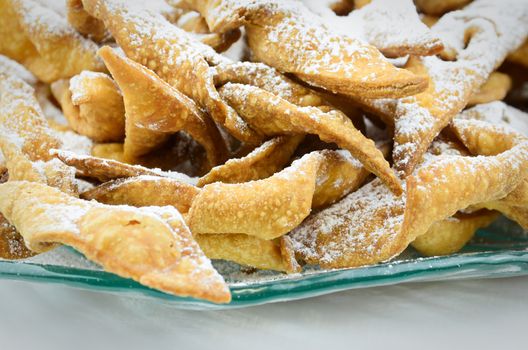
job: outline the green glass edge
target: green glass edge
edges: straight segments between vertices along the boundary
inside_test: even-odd
[[[274,302],[300,299],[348,289],[386,285],[414,281],[437,280],[452,278],[503,277],[528,274],[528,250],[512,251],[468,253],[441,257],[423,258],[391,263],[387,263],[359,268],[317,272],[304,275],[287,276],[287,278],[248,284],[235,283],[230,286],[233,298],[231,304],[219,305],[200,300],[172,296],[143,286],[131,280],[122,278],[107,272],[12,261],[0,261],[0,278],[40,282],[59,283],[90,290],[98,290],[107,292],[133,294],[138,297],[154,298],[178,308],[193,309],[220,309],[242,307]]]

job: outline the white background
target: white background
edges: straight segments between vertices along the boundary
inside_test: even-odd
[[[528,277],[500,279],[407,284],[348,291],[300,301],[274,304],[228,311],[184,311],[162,305],[158,302],[141,300],[94,292],[88,292],[57,285],[30,284],[26,282],[0,281],[0,349],[76,349],[204,349],[324,349],[459,349],[528,349]]]

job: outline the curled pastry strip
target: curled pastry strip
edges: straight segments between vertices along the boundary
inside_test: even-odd
[[[417,58],[412,56],[406,66],[407,69],[429,77],[429,86],[425,92],[398,100],[364,101],[373,110],[378,110],[388,120],[392,112],[395,127],[393,158],[395,163],[395,167],[406,175],[410,175],[415,167],[419,164],[432,141],[466,105],[471,97],[509,53],[517,48],[528,33],[528,7],[514,0],[501,2],[478,0],[461,11],[450,13],[442,17],[431,29],[442,38],[446,47],[444,55],[455,61],[446,61],[434,56]]]
[[[297,226],[310,213],[313,195],[316,184],[317,174],[322,158],[319,154],[315,153],[305,156],[284,170],[266,179],[238,184],[213,183],[205,186],[195,198],[188,215],[188,223],[193,233],[243,233],[266,239],[273,239],[281,236]]]
[[[262,63],[248,62],[236,62],[238,63],[221,64],[214,67],[214,80],[215,86],[220,87],[228,83],[235,83],[254,86],[280,97],[293,104],[303,107],[311,106],[326,109],[332,109],[323,95],[296,82],[288,78],[273,68]]]
[[[528,171],[528,142],[523,142],[495,156],[481,156],[473,157],[453,155],[430,156],[407,180],[405,196],[396,197],[384,188],[378,178],[352,193],[339,202],[310,217],[290,234],[298,256],[310,263],[318,263],[322,266],[331,268],[360,266],[385,261],[399,254],[415,239],[428,231],[434,223],[452,216],[458,211],[473,205],[503,198],[517,187]]]
[[[66,0],[67,19],[70,25],[83,35],[99,43],[109,39],[109,34],[106,30],[104,23],[89,15],[83,8],[82,0]]]
[[[348,151],[335,151],[326,150],[313,152],[296,161],[289,167],[268,178],[242,183],[212,183],[192,191],[184,182],[192,183],[192,179],[187,179],[180,174],[161,172],[108,160],[85,156],[78,156],[65,152],[56,152],[59,158],[69,165],[74,166],[84,175],[101,178],[131,177],[130,181],[118,180],[102,185],[82,194],[84,198],[93,199],[111,204],[146,204],[142,199],[163,200],[168,197],[167,202],[155,202],[161,204],[169,204],[173,201],[173,205],[183,210],[190,207],[187,219],[194,234],[205,233],[241,233],[265,239],[273,239],[282,235],[298,225],[301,221],[309,215],[311,208],[323,207],[334,202],[361,185],[369,174],[358,160],[353,158]],[[151,175],[137,180],[145,186],[135,185],[133,177],[140,175]],[[141,199],[131,197],[140,187],[142,192]],[[171,198],[170,191],[181,194]]]
[[[185,31],[171,24],[161,15],[147,9],[145,4],[137,2],[128,2],[121,0],[83,0],[83,4],[86,11],[103,22],[128,57],[152,70],[163,80],[176,89],[195,101],[200,107],[205,109],[217,123],[224,126],[234,137],[242,141],[256,144],[262,142],[262,137],[250,129],[247,125],[220,97],[213,83],[213,76],[209,64],[215,65],[229,60],[218,54],[210,47],[197,41]]]
[[[213,168],[205,175],[199,179],[198,186],[203,186],[212,182],[235,183],[246,182],[266,178],[281,170],[284,166],[288,162],[300,143],[303,139],[302,135],[294,136],[279,136],[267,141],[244,157],[238,158],[230,159],[223,164]]]
[[[290,273],[299,272],[301,268],[295,259],[293,251],[289,246],[288,238],[284,236],[275,240],[266,240],[242,234],[200,234],[194,236],[200,247],[208,258],[213,259],[220,259],[233,261],[239,264],[260,269],[280,271]]]
[[[146,154],[162,145],[170,135],[179,131],[184,131],[204,147],[208,158],[207,170],[216,165],[223,162],[227,153],[224,142],[214,122],[205,115],[192,100],[160,79],[155,73],[127,58],[119,55],[112,49],[108,47],[100,49],[100,54],[123,93],[126,113],[126,135],[124,143],[124,157],[129,161]]]
[[[494,101],[499,101],[505,98],[512,86],[512,82],[510,77],[506,74],[502,73],[496,71],[490,74],[486,82],[480,86],[479,90],[474,93],[468,101],[469,106],[488,103]]]
[[[96,179],[103,182],[115,179],[131,177],[143,175],[158,176],[176,179],[185,183],[194,183],[193,179],[181,173],[148,168],[138,165],[131,165],[115,160],[77,154],[72,152],[61,150],[52,150],[51,154],[67,165],[75,168],[82,176]]]
[[[69,80],[59,80],[51,84],[51,88],[54,96],[59,103],[70,127],[79,134],[87,136],[96,142],[115,142],[122,141],[125,136],[125,108],[123,102],[123,97],[119,89],[115,83],[107,74],[87,71],[83,71],[82,73],[73,77]]]
[[[504,128],[512,132],[520,133],[526,137],[528,137],[528,114],[522,111],[508,105],[500,101],[497,101],[475,106],[466,110],[456,117],[459,119],[464,119],[485,121],[501,128]],[[475,126],[485,126],[485,124],[478,124]]]
[[[85,70],[100,71],[104,69],[102,63],[96,56],[97,46],[94,42],[83,37],[70,26],[63,17],[36,1],[28,0],[8,0],[0,2],[0,15],[2,22],[0,29],[0,36],[10,40],[3,40],[0,44],[0,53],[12,58],[21,63],[25,66],[42,81],[49,83],[62,78],[68,78]]]
[[[328,6],[334,4],[329,4],[324,1],[305,1],[306,5],[313,11],[322,16],[344,35],[349,35],[359,39],[363,39],[380,50],[387,57],[402,57],[406,55],[427,56],[439,53],[443,48],[441,40],[432,33],[420,19],[412,0],[375,0],[360,9],[351,12],[344,16],[338,15],[335,10]],[[393,28],[406,28],[404,36]]]
[[[314,134],[319,136],[323,141],[336,144],[342,148],[347,150],[360,161],[371,172],[380,177],[391,190],[398,194],[402,192],[400,182],[381,153],[375,146],[374,142],[363,135],[344,114],[336,110],[330,111],[326,113],[315,107],[299,107],[254,86],[228,83],[219,90],[221,95],[247,122],[252,128],[267,136],[272,136],[292,134]]]
[[[62,147],[61,143],[54,135],[47,122],[35,97],[34,89],[17,76],[9,76],[0,72],[0,133],[0,153],[5,163],[5,167],[1,181],[12,180],[25,180],[42,183],[55,187],[68,194],[77,195],[77,188],[74,182],[75,173],[73,169],[51,157],[48,151],[52,148]],[[16,229],[0,213],[0,258],[21,258],[33,255],[23,244]]]
[[[174,179],[143,175],[135,177],[113,180],[85,192],[81,194],[81,198],[88,200],[96,200],[102,203],[116,205],[125,204],[140,207],[153,205],[158,206],[174,206],[177,210],[185,215],[189,210],[200,189],[191,185],[176,181]],[[297,272],[299,267],[287,242],[282,238],[275,240],[266,240],[256,237],[243,234],[235,234],[223,233],[221,234],[209,234],[205,235],[195,234],[194,236],[206,256],[212,259],[223,259],[233,261],[243,265],[264,269],[291,272]]]
[[[223,303],[230,301],[230,292],[222,277],[214,269],[199,247],[178,211],[170,207],[146,207],[141,209],[124,206],[110,206],[82,200],[67,195],[53,188],[38,183],[10,181],[0,185],[0,210],[9,222],[17,228],[24,238],[26,245],[31,249],[38,252],[46,249],[50,243],[60,243],[69,245],[80,251],[89,259],[103,266],[105,270],[115,273],[120,276],[133,279],[144,285],[180,296],[189,296],[206,299],[214,302]]]
[[[254,58],[276,68],[282,72],[292,73],[301,79],[316,86],[320,86],[334,92],[352,96],[364,96],[369,98],[398,97],[410,95],[424,90],[427,84],[426,80],[405,70],[397,69],[385,59],[377,49],[358,40],[334,32],[324,24],[320,18],[299,2],[292,1],[257,0],[240,2],[227,0],[219,1],[188,1],[207,21],[211,30],[220,32],[245,24],[249,44]]]
[[[173,206],[182,214],[188,213],[193,201],[200,189],[192,185],[167,177],[148,175],[141,175],[131,177],[115,179],[81,193],[81,198],[88,200],[96,200],[102,203],[115,205],[118,204],[124,204],[137,207],[141,207],[153,205],[158,206]]]
[[[425,234],[417,237],[411,244],[417,251],[426,256],[432,256],[447,255],[455,253],[462,249],[468,241],[472,239],[475,233],[478,229],[486,227],[498,218],[499,213],[495,211],[484,210],[480,210],[471,214],[458,213],[451,217],[434,223]]]
[[[494,155],[514,146],[526,143],[528,139],[526,134],[522,136],[515,131],[503,121],[494,125],[482,120],[456,118],[452,123],[451,128],[458,137],[471,152],[476,155]],[[479,203],[475,206],[499,211],[511,219],[517,222],[524,228],[528,228],[528,176],[524,175],[517,187],[505,197],[483,203]],[[525,119],[527,115],[523,112]]]
[[[46,183],[60,188],[69,194],[76,194],[76,188],[73,182],[74,172],[63,164],[53,160],[49,152],[53,148],[60,148],[62,144],[53,134],[34,95],[34,90],[21,79],[14,76],[10,76],[0,73],[0,115],[0,149],[5,159],[5,164],[11,180],[25,180]]]
[[[528,141],[526,140],[494,156],[481,156],[460,158],[452,160],[448,157],[421,168],[410,178],[407,184],[408,196],[407,205],[408,209],[404,229],[418,236],[426,232],[431,223],[446,218],[445,212],[453,214],[458,210],[466,208],[471,205],[498,200],[505,197],[517,187],[528,172]],[[433,176],[439,176],[436,180],[430,181]],[[433,205],[436,210],[426,210]],[[440,175],[440,169],[446,170]]]
[[[359,187],[365,180],[368,174],[364,167],[346,151],[334,151],[327,150],[312,152],[293,162],[291,166],[266,179],[236,184],[214,183],[204,186],[194,200],[188,216],[189,224],[194,233],[242,233],[265,239],[272,239],[280,236],[294,228],[310,214],[311,208],[323,207],[332,203]]]

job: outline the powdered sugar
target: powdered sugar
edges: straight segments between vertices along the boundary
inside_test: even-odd
[[[360,256],[370,255],[375,256],[380,248],[380,239],[389,245],[391,237],[397,237],[403,222],[403,210],[405,203],[405,196],[396,197],[377,179],[350,194],[339,202],[311,216],[290,234],[295,250],[308,261],[318,261],[324,264],[334,262],[347,256],[352,256],[356,254]]]
[[[70,79],[70,83],[69,87],[71,94],[71,100],[74,105],[78,105],[89,93],[85,88],[90,85],[90,80],[106,79],[108,81],[114,84],[116,88],[115,90],[119,92],[120,91],[115,81],[110,78],[107,74],[98,72],[89,71],[83,70],[80,74],[76,75]]]
[[[528,137],[528,114],[522,111],[507,105],[499,100],[485,104],[478,105],[461,113],[457,118],[481,120],[499,126],[503,127],[513,132],[520,133]]]
[[[27,83],[33,86],[37,83],[36,77],[23,66],[17,62],[5,56],[0,55],[0,72],[9,75],[13,75],[17,76],[23,80]]]
[[[343,34],[369,43],[375,46],[383,52],[388,53],[392,56],[405,56],[409,51],[424,54],[431,52],[436,48],[440,47],[441,43],[421,21],[411,0],[375,0],[358,10],[353,11],[346,16],[338,16],[328,7],[333,1],[302,0],[310,9],[323,17],[328,26]]]
[[[457,61],[445,61],[435,56],[422,58],[414,62],[414,66],[422,66],[430,77],[430,91],[423,94],[404,98],[397,101],[394,113],[396,128],[394,155],[398,166],[404,168],[414,166],[432,140],[449,122],[457,114],[464,108],[468,98],[486,80],[489,75],[505,58],[507,53],[519,46],[528,34],[528,6],[518,1],[500,2],[482,0],[474,3],[469,9],[450,13],[442,17],[432,30],[448,43],[449,48],[455,52],[457,57]],[[381,104],[386,104],[380,109],[390,112],[394,107],[394,101],[387,100],[371,107],[379,109]],[[467,28],[479,28],[474,30],[468,45],[464,47]],[[482,7],[483,15],[479,14]]]
[[[72,131],[55,131],[54,133],[61,142],[62,140],[62,150],[72,152],[77,154],[86,155],[90,155],[93,143],[88,137],[78,134]]]

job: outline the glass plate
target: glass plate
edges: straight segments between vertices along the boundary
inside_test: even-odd
[[[10,261],[0,260],[0,278],[40,282],[59,283],[80,288],[129,295],[144,298],[154,298],[177,308],[194,309],[221,309],[243,307],[267,303],[300,299],[349,289],[394,284],[413,281],[425,281],[470,278],[485,278],[514,276],[528,274],[528,233],[513,223],[504,219],[500,219],[486,230],[480,230],[475,237],[460,253],[443,257],[422,258],[411,247],[391,262],[351,269],[323,270],[309,265],[301,274],[288,275],[266,271],[250,271],[235,264],[222,261],[214,261],[215,266],[223,274],[230,286],[233,298],[232,303],[225,305],[217,305],[204,301],[188,298],[180,298],[150,289],[130,280],[102,271],[100,267],[90,262],[71,248],[63,247],[22,261]]]

